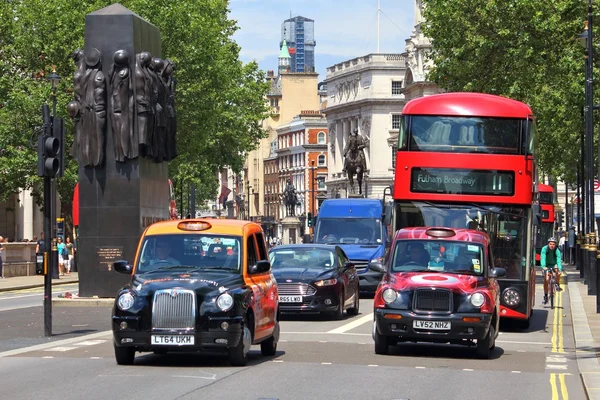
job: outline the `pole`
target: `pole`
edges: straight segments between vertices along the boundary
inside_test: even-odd
[[[44,248],[40,250],[44,252],[44,335],[48,337],[52,335],[52,278],[53,272],[50,258],[52,234],[51,225],[51,215],[50,211],[51,207],[51,178],[47,176],[43,178],[44,182]]]
[[[312,167],[311,174],[312,172],[311,181],[311,203],[312,217],[314,221],[315,215],[315,209],[316,211],[315,203],[316,199],[315,190],[314,184],[315,186],[315,162],[314,159],[311,163]],[[314,233],[314,227],[312,227],[312,220],[311,223],[311,227]]]
[[[594,190],[593,186],[594,180],[594,158],[592,150],[593,146],[593,132],[594,130],[593,113],[593,25],[592,0],[588,0],[588,17],[587,46],[588,72],[587,77],[588,79],[586,83],[588,87],[588,111],[589,127],[587,132],[588,136],[586,139],[587,145],[587,178],[588,204],[588,231],[589,235],[588,240],[588,254],[587,258],[589,275],[588,286],[588,295],[596,295],[596,270],[595,266],[596,252],[595,229]]]
[[[250,188],[249,181],[246,182],[247,192],[247,220],[251,220],[251,215],[250,200]]]
[[[190,194],[191,200],[190,199],[191,205],[191,209],[190,213],[192,218],[196,218],[196,208],[195,189],[195,183],[192,183],[191,186],[191,196]]]

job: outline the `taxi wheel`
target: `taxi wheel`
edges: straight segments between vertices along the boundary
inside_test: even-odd
[[[381,355],[385,355],[389,354],[389,349],[390,341],[388,336],[382,335],[377,331],[376,323],[374,320],[373,325],[373,330],[372,335],[374,340],[375,346],[375,353]]]
[[[261,354],[264,356],[271,356],[275,355],[277,350],[277,346],[280,334],[280,325],[278,320],[276,323],[272,336],[268,339],[262,342],[261,343]]]
[[[479,357],[485,359],[490,359],[492,350],[495,346],[495,328],[492,326],[490,326],[488,333],[484,339],[478,340],[477,345],[477,353]]]
[[[114,348],[116,361],[118,365],[131,365],[134,363],[135,355],[135,349],[131,347],[119,347],[115,345]]]
[[[252,341],[252,334],[248,326],[247,319],[245,319],[244,322],[241,337],[237,345],[228,349],[230,363],[234,366],[246,366],[248,359],[248,354]]]

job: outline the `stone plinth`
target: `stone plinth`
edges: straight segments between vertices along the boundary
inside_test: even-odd
[[[282,219],[281,222],[283,233],[282,244],[297,244],[301,243],[300,238],[301,223],[298,217],[293,217],[289,216]]]

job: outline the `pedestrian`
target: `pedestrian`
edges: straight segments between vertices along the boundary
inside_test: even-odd
[[[66,242],[67,258],[68,256],[66,263],[65,263],[67,274],[71,274],[71,269],[73,265],[74,255],[75,249],[73,244],[71,241],[70,237],[66,237]]]
[[[561,253],[563,260],[561,261],[566,262],[565,257],[565,241],[566,243],[565,235],[561,234],[558,246]]]
[[[45,232],[41,232],[40,235],[40,239],[34,238],[35,239],[37,244],[36,247],[36,251],[35,249],[36,254],[41,254],[45,252],[44,233]]]
[[[4,249],[2,245],[4,239],[1,235],[0,237],[0,279],[3,279],[3,263]]]
[[[59,265],[59,275],[64,277],[65,273],[65,258],[68,262],[68,253],[66,253],[66,246],[61,237],[58,237],[57,240],[58,263]]]

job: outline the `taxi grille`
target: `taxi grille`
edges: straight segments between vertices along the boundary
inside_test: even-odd
[[[417,312],[424,312],[447,313],[452,312],[452,291],[445,289],[438,289],[429,288],[425,289],[416,289],[413,301],[413,310]]]
[[[196,297],[194,292],[190,290],[180,289],[162,289],[156,291],[154,295],[152,314],[152,330],[193,330],[195,326],[196,302]]]
[[[312,286],[302,283],[277,283],[279,296],[311,296],[316,293],[316,289]]]

